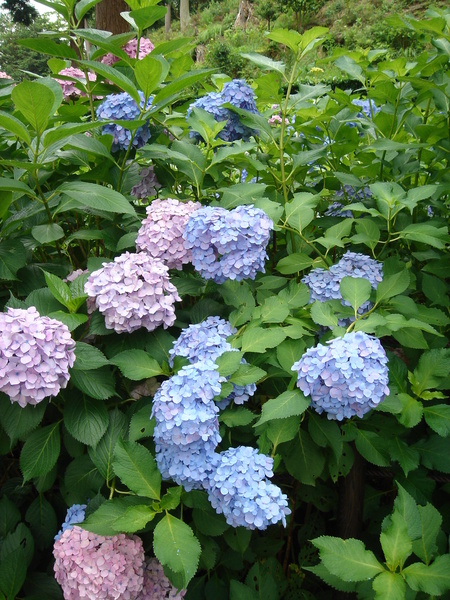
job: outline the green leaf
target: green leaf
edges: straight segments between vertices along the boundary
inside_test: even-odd
[[[75,5],[75,17],[80,21],[84,16],[92,8],[102,0],[79,0]]]
[[[321,447],[331,447],[337,462],[340,460],[343,449],[343,442],[340,428],[336,421],[329,420],[312,412],[311,413],[308,423],[308,430],[314,442]]]
[[[163,73],[163,65],[161,61],[154,58],[150,55],[147,55],[136,63],[135,72],[136,79],[140,89],[144,94],[145,98],[148,98],[161,81],[161,77]]]
[[[41,225],[33,227],[31,231],[32,235],[39,243],[44,244],[51,243],[60,239],[64,237],[65,233],[62,227],[55,223],[50,223],[52,224]]]
[[[261,417],[258,422],[254,425],[255,427],[272,420],[276,419],[280,419],[303,414],[309,406],[310,400],[306,398],[301,391],[297,389],[284,392],[278,397],[269,400],[263,404]]]
[[[402,568],[406,560],[412,552],[412,542],[409,536],[406,522],[403,516],[395,510],[389,518],[390,522],[389,526],[381,533],[380,538],[381,545],[384,553],[387,565],[391,571],[396,571],[398,567]]]
[[[280,444],[294,439],[298,432],[300,424],[300,416],[294,416],[292,417],[288,417],[284,419],[276,419],[271,421],[266,425],[265,432],[268,438],[272,443],[273,447],[276,448]]]
[[[311,317],[316,324],[331,328],[337,327],[338,322],[338,318],[333,309],[333,305],[328,302],[315,301],[311,306]]]
[[[113,467],[115,473],[130,490],[139,495],[154,499],[160,499],[161,476],[158,470],[154,459],[150,452],[143,446],[135,442],[125,441],[119,440],[116,445],[114,456]]]
[[[281,367],[292,377],[292,367],[302,356],[305,350],[305,342],[301,339],[287,339],[278,346],[276,354]]]
[[[279,43],[288,47],[296,54],[298,50],[299,46],[302,41],[302,36],[297,32],[292,30],[282,29],[276,29],[272,31],[265,34],[267,38]]]
[[[151,419],[151,412],[152,408],[150,403],[132,415],[130,423],[128,439],[131,441],[136,441],[143,438],[150,437],[153,433],[155,425],[154,419]]]
[[[372,585],[375,592],[375,600],[405,600],[406,585],[404,580],[400,574],[385,571],[376,576]]]
[[[46,500],[44,496],[38,495],[29,506],[26,512],[25,518],[29,525],[35,541],[39,549],[44,549],[52,546],[54,541],[54,537],[58,531],[58,520],[54,509],[50,503]]]
[[[143,506],[143,499],[135,496],[128,496],[123,498],[115,498],[102,503],[97,510],[90,514],[80,526],[82,528],[102,536],[109,536],[116,535],[117,531],[114,526],[116,521],[121,518],[129,507],[134,506]]]
[[[146,352],[138,349],[122,351],[109,360],[111,363],[119,367],[122,374],[129,379],[136,381],[156,376],[162,374],[163,372],[157,361]]]
[[[414,471],[419,466],[420,458],[420,454],[416,449],[412,448],[397,436],[389,441],[389,452],[391,459],[398,462],[406,477],[410,471]]]
[[[284,74],[286,67],[284,63],[280,61],[276,61],[264,55],[254,52],[248,53],[240,53],[243,58],[248,60],[253,63],[265,70],[275,71],[281,73],[279,74]]]
[[[442,517],[436,508],[429,503],[424,506],[417,506],[419,517],[420,529],[421,533],[419,539],[413,541],[412,548],[414,554],[420,558],[425,564],[429,565],[437,550],[436,541],[442,522]]]
[[[420,330],[408,327],[393,332],[393,337],[403,346],[408,348],[421,349],[428,349],[428,344],[423,334]]]
[[[411,396],[404,393],[399,393],[398,397],[402,405],[402,410],[401,414],[397,417],[400,423],[402,423],[405,427],[410,428],[414,427],[421,421],[423,412],[423,408],[422,403],[417,400]]]
[[[88,450],[89,456],[96,467],[108,484],[115,474],[112,464],[116,445],[119,437],[124,437],[127,431],[127,419],[124,414],[116,408],[108,412],[109,423],[105,433],[98,443],[95,448],[89,447]]]
[[[341,56],[333,63],[340,69],[347,73],[351,78],[360,81],[364,86],[365,82],[365,78],[362,69],[353,59],[348,56]]]
[[[78,57],[74,49],[68,45],[63,43],[59,43],[47,38],[46,39],[40,38],[29,38],[27,39],[17,40],[20,45],[35,51],[56,57],[65,58],[72,60],[76,60]]]
[[[0,126],[9,131],[15,135],[20,139],[24,141],[29,145],[31,142],[31,137],[28,131],[21,121],[15,117],[3,111],[0,111]]]
[[[256,383],[266,376],[266,371],[255,366],[248,364],[241,364],[237,370],[231,375],[229,380],[230,382],[240,386],[244,386],[249,384]]]
[[[444,249],[449,240],[449,238],[446,227],[440,227],[440,228],[424,223],[414,223],[407,226],[405,229],[398,233],[401,238],[414,241],[440,249]]]
[[[450,465],[448,459],[450,448],[449,439],[433,434],[426,440],[421,440],[414,446],[420,452],[422,463],[424,466],[430,469],[435,469],[444,473],[450,473]]]
[[[372,579],[384,570],[383,566],[379,563],[374,554],[370,550],[366,550],[364,544],[359,540],[350,538],[345,540],[330,536],[321,536],[311,541],[318,550],[319,548],[320,558],[323,564],[329,572],[345,581],[363,581]]]
[[[69,506],[75,503],[86,503],[87,499],[94,497],[105,483],[104,479],[92,462],[87,454],[83,454],[73,460],[68,466],[65,473],[63,495],[66,502]]]
[[[110,363],[108,360],[100,350],[94,346],[77,340],[75,350],[76,360],[72,369],[80,369],[86,371],[97,369]]]
[[[348,276],[350,277],[343,277],[340,283],[340,289],[342,297],[344,300],[348,301],[355,311],[367,301],[370,297],[372,289],[371,284],[367,279],[354,277]]]
[[[410,380],[412,384],[412,389],[414,393],[420,397],[424,391],[438,387],[443,378],[447,377],[450,370],[450,350],[445,348],[434,349],[424,353],[420,357],[419,362]]]
[[[19,438],[23,438],[40,424],[43,418],[48,402],[46,401],[41,402],[34,406],[30,405],[23,407],[16,403],[12,403],[6,395],[0,395],[0,421],[5,431],[12,441],[14,441]]]
[[[0,500],[0,536],[3,538],[9,533],[15,530],[16,526],[21,520],[21,514],[19,509],[14,502],[9,499],[6,495],[2,495],[4,496]]]
[[[17,280],[16,273],[19,269],[25,265],[27,260],[25,248],[18,240],[5,240],[0,242],[0,280]]]
[[[112,372],[106,368],[100,368],[102,369],[91,370],[87,371],[83,369],[72,370],[71,375],[71,383],[82,392],[95,399],[101,400],[105,400],[115,395],[115,384]]]
[[[450,589],[450,555],[446,554],[436,558],[432,564],[428,566],[422,563],[415,563],[405,568],[403,572],[406,582],[414,591],[421,591],[432,596],[441,596]]]
[[[54,192],[69,196],[72,200],[71,202],[61,203],[56,212],[63,212],[77,208],[82,210],[86,207],[96,210],[121,214],[125,214],[136,215],[135,210],[128,200],[121,194],[107,187],[96,184],[79,181],[72,181],[61,184]]]
[[[64,306],[68,309],[70,307],[72,298],[69,286],[55,275],[54,275],[43,270],[44,276],[48,287],[54,298]]]
[[[64,411],[64,421],[68,431],[75,439],[89,446],[95,447],[106,431],[108,426],[108,413],[105,404],[91,398],[81,395],[77,395],[66,400]]]
[[[193,72],[189,72],[181,76],[163,87],[155,96],[153,101],[153,105],[157,111],[158,110],[172,101],[172,97],[174,97],[181,91],[193,85],[198,83],[213,73],[214,73],[214,69],[203,69]]]
[[[265,329],[260,327],[254,327],[245,331],[242,337],[242,352],[248,352],[261,353],[265,352],[267,348],[272,348],[277,346],[285,339],[286,335],[281,328],[269,328]]]
[[[256,417],[251,411],[243,407],[235,407],[231,408],[228,408],[221,412],[219,417],[219,421],[225,423],[228,427],[245,426],[251,423]]]
[[[150,27],[158,20],[164,18],[167,11],[167,8],[163,6],[145,6],[142,8],[132,10],[129,14],[140,30],[148,29]]]
[[[27,565],[24,555],[23,548],[19,547],[3,559],[0,562],[0,591],[3,593],[6,600],[15,600],[16,596],[20,590],[25,580],[27,571]]]
[[[410,280],[409,272],[405,269],[386,277],[378,284],[376,292],[376,302],[379,303],[392,297],[400,294],[405,291],[408,287]]]
[[[374,432],[358,429],[357,432],[357,436],[355,442],[357,449],[366,460],[371,463],[381,467],[386,467],[390,465],[390,462],[385,442],[383,438]]]
[[[135,506],[131,506],[126,509],[122,515],[115,520],[112,525],[117,532],[130,533],[134,533],[139,530],[144,529],[148,522],[152,520],[157,513],[150,506],[144,505],[139,505]]]
[[[299,201],[295,199],[291,202],[287,203],[285,208],[286,214],[286,221],[292,228],[301,233],[311,223],[314,218],[314,211],[310,208],[305,206],[303,200]]]
[[[166,566],[182,577],[183,586],[185,588],[196,572],[201,551],[200,543],[194,535],[192,529],[186,524],[169,513],[155,526],[153,546],[155,555],[162,565]]]
[[[20,456],[20,466],[25,482],[32,478],[47,474],[52,469],[56,462],[60,453],[60,442],[59,421],[31,433],[23,446]]]
[[[48,317],[58,320],[62,323],[66,325],[71,332],[81,325],[88,321],[88,316],[84,314],[79,314],[67,313],[60,310],[48,313]]]
[[[53,114],[56,97],[52,89],[48,85],[35,81],[25,81],[15,86],[11,92],[11,96],[17,108],[38,134],[42,134],[46,127],[50,116]]]
[[[80,66],[84,66],[93,71],[101,75],[101,76],[117,85],[120,89],[126,92],[134,99],[139,107],[141,102],[137,89],[131,80],[115,68],[96,61],[84,60],[79,62]]]
[[[219,369],[220,375],[227,377],[231,375],[236,372],[239,368],[241,364],[242,357],[242,353],[237,351],[229,351],[225,352],[215,359],[215,362]]]
[[[313,264],[314,260],[305,254],[297,253],[293,253],[288,256],[283,258],[277,263],[276,268],[280,273],[285,274],[291,274],[302,271],[308,268]]]
[[[426,422],[430,428],[441,436],[446,437],[450,435],[450,406],[441,404],[442,405],[436,405],[429,407],[424,407],[423,412]]]
[[[290,309],[286,301],[278,296],[269,296],[265,301],[261,309],[261,318],[264,323],[283,323],[290,313]]]
[[[326,457],[324,452],[312,440],[309,434],[300,428],[296,437],[290,444],[286,444],[280,452],[282,454],[284,462],[289,473],[296,479],[305,485],[315,486],[316,479],[322,474],[325,464]]]

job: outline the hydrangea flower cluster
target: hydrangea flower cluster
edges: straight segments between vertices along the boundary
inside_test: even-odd
[[[203,207],[191,214],[183,235],[186,248],[192,251],[192,262],[195,268],[206,279],[211,279],[218,283],[222,283],[228,279],[234,279],[238,281],[249,278],[254,279],[257,273],[264,270],[264,264],[267,257],[266,250],[273,224],[270,218],[260,209],[256,208],[252,205],[242,205],[230,211],[220,207]]]
[[[12,79],[6,72],[0,71],[0,79]]]
[[[282,493],[279,487],[267,480],[273,476],[273,458],[259,453],[255,448],[241,446],[236,448],[232,448],[215,455],[212,472],[209,477],[207,489],[210,502],[219,514],[224,514],[227,523],[234,527],[242,526],[248,529],[266,529],[268,525],[281,521],[286,526],[286,516],[290,514],[286,495]]]
[[[373,100],[365,99],[353,99],[352,104],[361,108],[361,111],[356,114],[360,118],[366,117],[371,118],[377,114],[381,111],[381,107],[378,107]]]
[[[72,529],[75,524],[83,523],[85,516],[85,511],[88,505],[82,504],[73,504],[67,511],[65,519],[59,532],[55,536],[54,540],[56,541],[59,540],[64,532],[69,529]]]
[[[105,315],[105,324],[108,329],[113,329],[118,333],[131,332],[144,326],[148,331],[152,331],[161,325],[168,329],[175,321],[175,314],[174,303],[180,300],[176,287],[169,281],[168,268],[160,259],[154,259],[142,252],[136,253],[127,252],[115,258],[113,262],[105,263],[102,268],[92,273],[85,285],[85,292],[91,297],[95,298],[96,307]]]
[[[0,390],[10,397],[11,402],[16,402],[22,407],[37,404],[47,397],[56,396],[61,389],[65,388],[70,377],[69,372],[75,361],[75,343],[67,326],[58,320],[45,316],[41,316],[34,306],[27,309],[18,309],[8,308],[7,313],[0,313],[0,329],[2,333],[0,340]]]
[[[307,285],[310,291],[310,302],[318,301],[322,302],[334,299],[339,299],[344,306],[349,306],[348,302],[343,300],[340,291],[340,283],[343,278],[347,276],[358,278],[365,278],[370,282],[373,289],[377,288],[378,284],[383,278],[381,263],[365,255],[348,251],[344,255],[338,263],[332,266],[327,270],[321,268],[317,268],[310,271],[308,275],[304,276],[301,281]],[[360,315],[369,310],[372,305],[368,300],[357,310]]]
[[[154,398],[152,413],[156,421],[154,436],[156,452],[156,460],[163,479],[172,479],[189,490],[201,487],[209,468],[208,457],[212,456],[216,447],[221,440],[217,415],[219,409],[212,399],[221,392],[221,384],[224,378],[219,375],[216,365],[209,359],[203,362],[185,366],[179,372],[163,383]]]
[[[204,321],[198,324],[192,324],[183,330],[171,349],[169,351],[169,363],[172,367],[175,355],[185,357],[193,364],[210,360],[214,361],[225,352],[236,351],[226,339],[235,332],[229,322],[216,316],[210,316]],[[233,392],[226,398],[216,404],[220,409],[224,409],[233,399],[236,404],[242,404],[248,400],[250,396],[253,396],[256,390],[256,384],[249,384],[244,386],[233,384]],[[246,364],[245,359],[241,359],[241,363]]]
[[[388,379],[387,356],[379,340],[362,332],[352,332],[330,341],[325,345],[320,344],[307,350],[300,360],[293,365],[292,370],[298,373],[297,385],[306,396],[311,396],[311,405],[319,414],[325,412],[330,420],[341,420],[355,416],[361,417],[384,400],[385,396],[389,394]]]
[[[140,537],[122,534],[106,537],[91,533],[75,525],[65,529],[54,543],[53,552],[55,560],[54,566],[55,578],[62,588],[65,600],[78,600],[82,598],[89,600],[118,600],[135,600],[143,588],[144,578],[144,550]]]
[[[223,121],[227,121],[226,125],[218,135],[220,139],[231,142],[240,139],[247,141],[255,131],[247,127],[240,122],[238,115],[223,107],[223,103],[229,103],[238,108],[243,109],[258,115],[258,112],[254,98],[254,93],[252,89],[244,80],[235,79],[224,85],[221,92],[212,92],[198,99],[189,106],[188,115],[190,114],[193,108],[200,108],[210,113],[217,122]],[[190,136],[200,139],[200,135],[195,132],[191,132]]]
[[[329,216],[347,218],[352,218],[353,214],[351,210],[346,210],[344,205],[340,202],[334,201],[336,202],[331,203],[324,213],[324,216]]]
[[[96,109],[96,115],[99,120],[126,120],[131,121],[139,118],[140,112],[144,107],[145,99],[143,92],[139,91],[140,101],[139,107],[133,98],[125,92],[107,96],[103,103]],[[141,148],[151,137],[148,122],[137,128],[133,134],[130,130],[118,124],[108,124],[104,126],[102,130],[103,134],[109,134],[113,136],[113,141],[111,149],[114,152],[121,149],[127,150],[131,143],[133,148]],[[151,106],[152,98],[149,99],[145,107],[147,109]]]
[[[87,95],[75,86],[78,81],[86,85],[85,73],[81,69],[73,67],[69,67],[60,71],[59,74],[73,79],[72,80],[55,78],[55,79],[61,86],[63,94],[63,98],[66,100],[71,98],[75,98]],[[96,81],[96,74],[89,71],[88,75],[89,81]]]
[[[324,213],[325,216],[334,216],[348,218],[352,218],[353,214],[351,210],[346,210],[345,205],[339,200],[345,198],[352,202],[362,202],[373,195],[370,188],[366,187],[358,189],[348,185],[344,185],[341,189],[335,192],[335,198],[339,199],[332,203]]]
[[[122,48],[125,52],[130,58],[137,58],[140,60],[149,54],[154,48],[154,46],[150,40],[146,38],[141,38],[139,46],[139,53],[137,57],[137,39],[135,38],[126,43]],[[118,57],[111,53],[108,53],[102,58],[101,63],[111,66],[120,60]]]
[[[138,199],[142,199],[156,196],[157,190],[161,188],[161,185],[157,179],[152,166],[146,167],[140,170],[139,175],[141,179],[140,182],[131,189],[131,193],[134,197]]]
[[[186,590],[182,590],[178,591],[171,583],[164,573],[163,567],[156,558],[147,558],[144,567],[144,582],[142,590],[136,600],[182,600],[186,594]]]
[[[190,262],[192,258],[191,252],[184,246],[183,233],[190,215],[201,207],[200,203],[191,201],[181,202],[176,199],[168,198],[163,200],[156,199],[146,208],[147,218],[143,220],[136,241],[136,247],[153,257],[161,260],[170,268],[182,269],[182,265]]]

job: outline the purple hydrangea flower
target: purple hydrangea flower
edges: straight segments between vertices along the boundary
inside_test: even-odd
[[[377,114],[381,111],[381,107],[378,107],[373,100],[365,99],[353,99],[352,104],[361,108],[361,111],[356,114],[360,118],[366,117],[371,118]]]
[[[145,558],[142,540],[136,536],[121,534],[105,537],[86,531],[76,525],[66,529],[54,543],[53,552],[55,560],[54,567],[55,577],[62,589],[65,600],[78,600],[82,598],[88,600],[118,600],[135,600],[137,596],[142,590],[144,581],[144,562]]]
[[[65,388],[70,377],[69,372],[75,361],[75,343],[67,326],[58,320],[45,316],[41,316],[34,306],[27,309],[8,309],[6,313],[0,313],[0,390],[9,396],[12,402],[17,402],[21,407],[37,404],[47,397],[56,396],[61,389]]]
[[[362,332],[352,332],[330,341],[325,345],[319,344],[315,347],[309,348],[291,369],[298,373],[297,385],[306,396],[311,396],[311,406],[320,414],[325,411],[330,420],[341,420],[355,416],[361,417],[384,400],[385,396],[389,394],[388,379],[387,356],[379,340]]]
[[[99,120],[126,120],[131,121],[139,118],[140,113],[144,106],[145,98],[143,92],[139,91],[140,101],[140,106],[137,105],[135,101],[129,94],[125,93],[114,94],[107,96],[103,103],[97,108],[96,113]],[[113,141],[111,149],[114,152],[121,149],[127,150],[131,144],[133,148],[140,148],[150,139],[150,131],[147,123],[139,127],[132,133],[129,129],[117,124],[108,124],[103,127],[102,132],[113,136]],[[149,99],[145,108],[147,109],[151,106],[152,98]]]
[[[85,511],[88,505],[82,504],[75,504],[68,508],[65,519],[60,530],[56,536],[55,534],[54,541],[59,540],[64,532],[68,529],[72,529],[75,524],[83,523],[85,516]]]
[[[108,329],[113,329],[118,333],[131,332],[144,326],[148,331],[152,331],[161,325],[166,329],[175,323],[175,314],[174,303],[180,300],[176,287],[169,281],[168,268],[160,259],[153,259],[145,253],[131,253],[127,252],[115,258],[113,262],[107,263],[100,269],[92,273],[85,285],[85,292],[91,297],[95,298],[96,306],[105,317],[105,324]]]
[[[248,529],[257,529],[264,530],[270,525],[281,521],[285,526],[286,522],[286,516],[290,514],[286,495],[282,493],[279,487],[273,484],[269,480],[273,475],[273,459],[268,456],[259,453],[255,448],[241,446],[236,448],[232,448],[215,455],[212,472],[208,480],[208,496],[212,506],[220,514],[224,514],[227,523],[234,527],[242,526]]]
[[[335,192],[334,197],[340,199],[333,202],[324,213],[325,216],[334,216],[346,218],[352,218],[353,214],[351,210],[347,210],[344,204],[339,200],[344,198],[351,202],[362,202],[373,195],[368,187],[357,189],[349,185],[344,185],[341,189]]]
[[[221,384],[225,379],[219,375],[216,365],[209,359],[203,362],[185,366],[177,373],[163,383],[154,397],[152,415],[156,421],[154,436],[156,452],[156,460],[163,479],[172,479],[187,489],[200,488],[208,470],[208,460],[221,440],[217,415],[219,409],[214,401],[215,397],[220,394]]]
[[[237,114],[222,106],[225,103],[229,103],[238,108],[243,109],[255,114],[258,114],[252,88],[246,84],[244,80],[235,79],[225,84],[221,92],[212,92],[198,99],[189,106],[188,116],[193,108],[200,108],[210,113],[216,121],[227,121],[226,125],[218,135],[219,138],[225,141],[234,141],[239,139],[248,140],[250,136],[256,133],[255,130],[249,128],[241,123]],[[200,139],[199,133],[191,132],[191,136]]]
[[[181,600],[186,595],[186,590],[182,590],[178,591],[171,583],[164,573],[163,567],[156,558],[147,558],[144,567],[144,582],[142,590],[137,597],[136,600]]]
[[[218,283],[222,283],[228,279],[242,280],[247,278],[254,279],[257,273],[264,270],[264,264],[267,257],[266,248],[273,224],[269,217],[260,209],[256,208],[252,205],[242,205],[230,211],[220,207],[204,207],[191,214],[183,235],[186,248],[192,251],[192,262],[195,268],[206,279],[211,279]]]
[[[183,234],[190,214],[201,207],[200,203],[191,201],[183,202],[170,198],[162,200],[156,199],[146,208],[147,218],[143,220],[136,241],[137,249],[163,261],[169,268],[181,269],[183,265],[191,261],[191,253],[184,245]]]
[[[150,53],[154,48],[154,46],[150,40],[146,38],[141,37],[139,47],[139,53],[136,57],[137,51],[137,39],[135,38],[127,42],[122,48],[130,58],[137,58],[140,60]],[[111,66],[120,60],[118,57],[111,53],[108,53],[102,58],[101,63]]]
[[[157,190],[161,188],[161,185],[158,181],[155,174],[152,166],[146,167],[140,170],[139,175],[141,177],[141,181],[131,189],[131,193],[134,197],[138,199],[142,199],[156,196]]]
[[[182,331],[179,337],[174,343],[173,348],[169,350],[169,363],[172,367],[175,355],[185,357],[193,364],[209,360],[214,361],[225,352],[236,351],[226,339],[236,332],[228,321],[216,316],[211,316],[199,324],[192,324]],[[249,384],[244,386],[233,384],[233,391],[228,397],[218,402],[217,406],[221,409],[225,408],[233,399],[236,404],[242,404],[248,400],[250,396],[253,396],[256,390],[256,384]],[[246,364],[245,359],[241,359],[241,363]]]
[[[84,72],[80,69],[73,67],[69,67],[60,71],[59,74],[67,77],[71,79],[64,79],[54,78],[61,86],[64,100],[87,95],[76,87],[76,83],[81,82],[84,86],[86,83],[86,78]],[[89,81],[96,82],[96,74],[89,71],[88,75]]]

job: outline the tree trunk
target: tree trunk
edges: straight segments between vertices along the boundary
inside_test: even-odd
[[[252,7],[249,0],[239,0],[239,8],[238,13],[235,20],[234,27],[238,27],[246,29],[247,25],[249,21],[252,16]]]
[[[189,0],[180,0],[180,29],[181,33],[185,32],[189,25],[190,18],[189,5]]]
[[[166,5],[167,11],[166,10],[165,21],[165,35],[166,39],[168,38],[170,33],[171,27],[171,1],[168,1]]]
[[[129,31],[129,24],[121,17],[120,13],[129,10],[129,8],[123,0],[103,0],[95,6],[95,21],[97,29],[108,31],[113,34],[117,34],[124,33]]]

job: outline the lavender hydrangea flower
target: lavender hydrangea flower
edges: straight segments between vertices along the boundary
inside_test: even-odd
[[[55,560],[54,567],[55,577],[62,589],[65,600],[77,600],[81,598],[89,600],[118,600],[134,600],[141,591],[144,583],[144,562],[145,558],[142,540],[136,536],[121,534],[105,537],[86,531],[75,525],[66,529],[54,543],[53,552]]]
[[[258,114],[252,88],[246,84],[245,80],[235,79],[225,84],[221,92],[212,92],[198,99],[189,106],[188,115],[190,114],[193,108],[200,108],[210,113],[216,121],[227,121],[226,125],[218,135],[219,138],[225,141],[234,141],[240,139],[247,141],[251,135],[256,133],[253,129],[249,128],[241,123],[237,114],[222,106],[225,103],[229,103],[238,108],[243,109],[255,114]],[[191,132],[191,136],[200,139],[199,133]]]
[[[218,283],[222,283],[228,279],[242,280],[247,278],[254,279],[257,273],[264,270],[264,264],[267,257],[266,248],[273,224],[269,217],[261,210],[256,208],[252,205],[242,205],[230,211],[220,207],[204,207],[191,214],[183,235],[186,248],[192,251],[192,262],[195,268],[206,279],[211,279]]]
[[[65,519],[59,532],[55,535],[54,539],[55,541],[59,540],[64,532],[68,529],[72,529],[75,524],[83,523],[85,516],[85,511],[88,505],[82,504],[73,504],[67,511]]]
[[[142,590],[137,597],[136,600],[182,600],[186,594],[186,590],[182,590],[178,591],[171,583],[164,573],[163,567],[156,558],[147,558],[144,567],[144,582]]]
[[[21,407],[37,404],[47,397],[56,396],[61,389],[65,388],[70,377],[69,372],[75,361],[75,343],[67,326],[58,320],[45,316],[41,316],[34,306],[27,309],[8,309],[6,313],[0,313],[0,390],[10,397],[11,402],[17,402]]]
[[[227,340],[235,331],[229,322],[217,316],[211,316],[199,324],[192,324],[183,330],[178,338],[174,343],[173,348],[169,350],[169,363],[172,367],[175,355],[185,357],[193,364],[209,360],[214,361],[225,352],[236,351]],[[233,391],[228,397],[218,402],[217,405],[220,409],[224,409],[233,399],[236,404],[242,404],[248,400],[250,396],[253,396],[256,390],[256,384],[248,384],[244,386],[233,384]],[[245,359],[241,359],[241,363],[246,364]]]
[[[142,199],[156,196],[157,190],[161,188],[161,185],[158,181],[155,174],[152,166],[146,167],[140,170],[139,175],[141,179],[140,182],[131,189],[131,195],[138,199]]]
[[[127,42],[122,48],[130,58],[137,58],[140,60],[150,53],[154,49],[154,45],[149,39],[141,37],[139,47],[139,53],[137,57],[137,39],[135,38]],[[108,53],[102,58],[101,63],[111,66],[120,60],[118,57],[111,53]]]
[[[259,453],[255,448],[241,446],[236,448],[231,448],[215,456],[213,470],[208,480],[208,497],[213,507],[220,514],[224,514],[227,523],[234,527],[242,526],[248,529],[257,529],[264,530],[270,525],[281,521],[285,526],[286,522],[286,516],[290,514],[286,495],[282,493],[279,487],[267,480],[273,476],[273,459],[268,456]]]
[[[97,108],[96,112],[98,120],[126,120],[131,121],[139,118],[140,112],[144,107],[145,98],[143,92],[139,91],[140,101],[139,107],[133,98],[126,92],[107,96],[103,103]],[[150,138],[150,131],[147,123],[139,127],[132,133],[129,129],[117,124],[108,124],[103,127],[102,132],[113,136],[113,141],[111,149],[114,152],[122,149],[126,151],[131,144],[134,149],[142,147]],[[149,99],[145,107],[147,109],[151,106],[152,98]]]
[[[156,199],[146,208],[147,218],[143,220],[136,241],[137,249],[163,261],[169,268],[181,269],[183,265],[189,263],[192,257],[191,253],[184,245],[183,234],[190,214],[201,207],[200,203],[191,201],[181,202],[176,199],[169,198],[162,200]]]
[[[345,198],[350,202],[362,202],[373,195],[370,188],[366,187],[358,189],[348,185],[344,185],[341,189],[335,192],[334,196],[339,199],[331,204],[325,212],[324,216],[334,216],[346,218],[352,218],[353,214],[351,210],[347,210],[344,204],[339,200]]]
[[[80,69],[73,67],[69,67],[59,71],[59,75],[65,76],[72,79],[64,79],[54,78],[61,86],[64,100],[71,99],[87,95],[76,87],[76,83],[81,82],[84,86],[86,83],[85,73]],[[88,75],[89,81],[96,82],[96,74],[89,71]]]
[[[221,440],[217,415],[219,410],[214,401],[214,397],[220,394],[221,384],[225,379],[219,375],[216,365],[209,359],[203,362],[185,366],[177,373],[163,383],[153,399],[152,415],[156,421],[154,436],[156,452],[156,460],[163,479],[172,479],[187,489],[201,488],[205,475],[209,468],[208,460]]]
[[[306,396],[311,396],[311,406],[320,414],[324,411],[330,420],[341,420],[355,416],[361,417],[384,400],[385,396],[389,394],[388,379],[387,356],[379,340],[362,332],[352,332],[330,341],[325,345],[319,344],[315,347],[309,348],[291,369],[298,373],[297,385]]]
[[[361,111],[356,114],[360,118],[366,117],[371,118],[377,114],[381,111],[381,107],[378,107],[373,100],[365,99],[353,99],[352,104],[361,108]]]
[[[131,253],[127,252],[115,258],[112,263],[104,263],[104,267],[92,273],[85,285],[85,292],[91,297],[95,298],[96,306],[105,315],[105,324],[108,329],[113,329],[118,333],[131,332],[144,326],[148,331],[152,331],[161,325],[166,329],[175,323],[175,314],[174,303],[180,300],[176,287],[169,281],[168,268],[161,260],[151,258],[145,253]]]

